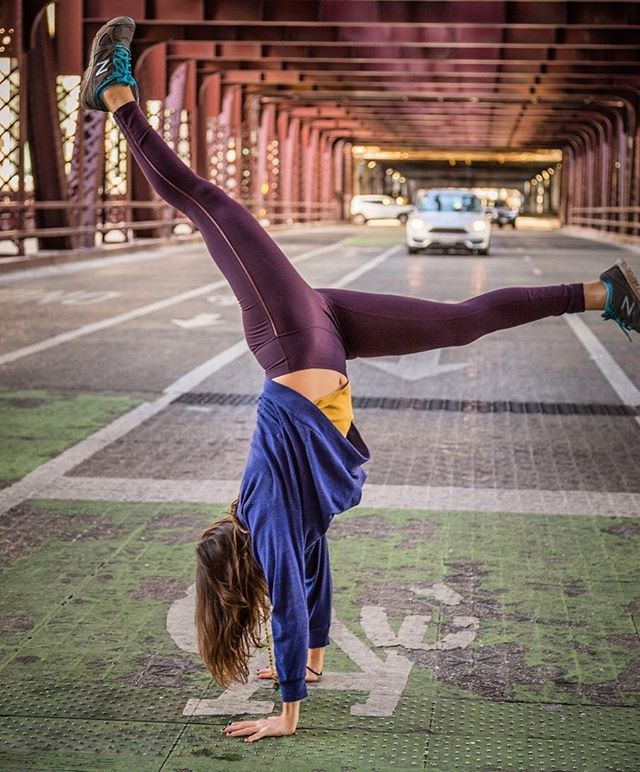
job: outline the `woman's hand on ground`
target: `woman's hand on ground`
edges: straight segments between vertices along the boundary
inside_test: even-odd
[[[234,737],[244,737],[247,743],[269,737],[289,736],[295,734],[297,723],[297,719],[294,724],[290,719],[282,715],[278,715],[263,719],[234,722],[221,731],[227,736]]]

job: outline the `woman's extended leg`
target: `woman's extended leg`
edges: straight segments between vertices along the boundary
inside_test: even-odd
[[[131,71],[130,47],[135,28],[135,21],[127,16],[118,16],[103,25],[94,37],[89,62],[81,83],[80,102],[86,108],[113,112],[117,124],[125,135],[132,153],[151,185],[159,195],[190,217],[199,228],[212,256],[225,276],[240,303],[247,344],[268,377],[273,378],[306,369],[329,370],[340,375],[346,373],[345,352],[326,300],[306,284],[283,253],[244,207],[227,196],[225,192],[189,169],[152,129],[137,104],[138,88]]]
[[[417,298],[334,289],[318,290],[327,300],[340,327],[348,358],[398,355],[467,344],[488,333],[524,324],[542,318],[585,310],[585,294],[583,284],[506,288],[488,292],[458,303],[445,303]]]
[[[299,363],[286,361],[288,352],[277,337],[321,323],[324,313],[313,290],[305,282],[279,248],[250,213],[218,187],[200,177],[185,165],[153,129],[135,101],[131,101],[115,110],[114,118],[127,140],[130,150],[155,191],[166,201],[186,214],[198,227],[211,255],[229,283],[241,306],[248,345],[271,377],[297,368]],[[320,367],[329,365],[316,360],[313,366]]]
[[[345,372],[345,354],[325,301],[305,282],[285,255],[250,213],[218,187],[199,176],[184,164],[153,129],[126,86],[114,85],[102,93],[103,103],[113,111],[114,119],[127,140],[131,152],[153,188],[163,199],[187,215],[198,227],[213,259],[229,283],[240,304],[247,344],[270,378],[311,367]]]

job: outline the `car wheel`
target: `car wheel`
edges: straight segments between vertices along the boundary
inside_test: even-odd
[[[400,223],[405,225],[408,219],[408,215],[406,214],[400,214],[397,218]]]
[[[358,225],[362,225],[366,223],[367,221],[366,217],[363,214],[359,213],[355,215],[354,215],[352,219],[354,224]]]
[[[484,256],[488,256],[490,253],[490,247],[488,247],[486,248],[477,250],[478,254]]]
[[[418,247],[407,246],[407,253],[413,255],[413,254],[417,254],[420,251]]]
[[[514,219],[511,224],[513,229],[516,229],[516,222]]]

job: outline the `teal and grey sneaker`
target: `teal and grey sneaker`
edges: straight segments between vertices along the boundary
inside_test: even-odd
[[[88,67],[83,76],[80,93],[80,102],[85,108],[109,112],[102,101],[102,95],[109,86],[118,84],[130,86],[133,90],[135,97],[139,102],[139,90],[131,71],[131,60],[130,45],[136,26],[134,20],[127,16],[120,16],[112,19],[100,28],[95,37],[92,45]]]
[[[628,331],[633,330],[640,333],[640,283],[623,258],[616,260],[615,265],[602,273],[599,278],[603,281],[607,289],[607,300],[602,318],[606,320],[613,319],[631,340]]]

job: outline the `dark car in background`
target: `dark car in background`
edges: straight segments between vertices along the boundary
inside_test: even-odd
[[[509,205],[506,201],[498,200],[493,204],[486,207],[486,211],[491,219],[491,222],[496,224],[501,228],[505,225],[511,225],[511,227],[515,228],[519,210]]]

